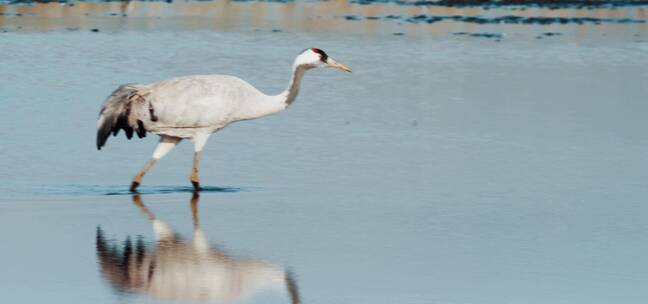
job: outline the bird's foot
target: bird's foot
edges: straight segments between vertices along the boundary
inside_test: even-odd
[[[193,186],[195,191],[199,191],[201,190],[199,181],[195,180],[191,180],[191,182]]]
[[[130,192],[134,192],[133,193],[137,192],[136,190],[140,184],[140,182],[134,181],[133,181],[130,187]]]

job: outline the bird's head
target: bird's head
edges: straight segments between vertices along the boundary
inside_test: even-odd
[[[337,62],[327,55],[323,50],[316,48],[311,48],[303,51],[299,54],[295,60],[295,67],[303,67],[308,69],[312,68],[323,67],[332,67],[347,72],[351,72],[351,69],[343,64]]]

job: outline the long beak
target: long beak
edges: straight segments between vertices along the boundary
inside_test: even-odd
[[[331,58],[329,57],[326,61],[327,65],[334,68],[339,69],[346,72],[352,72],[352,70],[350,68],[343,64],[337,62]]]

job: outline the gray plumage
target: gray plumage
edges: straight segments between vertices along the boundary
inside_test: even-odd
[[[148,132],[162,136],[160,142],[148,163],[135,177],[131,185],[131,190],[135,191],[144,175],[156,161],[162,158],[182,140],[191,140],[194,144],[194,163],[190,179],[195,188],[199,190],[198,164],[202,150],[211,134],[234,122],[262,117],[285,110],[297,97],[302,78],[306,70],[319,67],[333,67],[350,73],[350,68],[338,63],[320,49],[307,49],[298,55],[294,62],[292,76],[288,88],[277,95],[266,95],[243,80],[233,76],[223,75],[199,75],[180,77],[147,84],[128,84],[120,86],[107,98],[100,112],[97,127],[96,145],[99,150],[104,146],[110,134],[117,135],[122,129],[130,140],[135,132],[140,138],[145,137]]]

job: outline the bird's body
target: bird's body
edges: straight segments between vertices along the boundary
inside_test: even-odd
[[[281,111],[286,108],[286,104],[279,98],[265,95],[248,83],[236,77],[224,75],[199,75],[171,79],[150,84],[143,87],[143,93],[148,95],[158,121],[149,121],[150,132],[160,135],[165,135],[183,138],[192,138],[194,133],[203,132],[212,133],[233,122],[260,117]]]
[[[98,150],[104,146],[110,134],[116,135],[120,130],[124,130],[129,140],[135,132],[141,138],[148,132],[162,136],[151,160],[134,179],[130,190],[134,191],[140,183],[143,176],[150,167],[172,149],[181,139],[188,139],[194,142],[196,151],[191,179],[194,187],[199,188],[197,170],[200,153],[208,138],[211,134],[234,122],[258,118],[284,110],[293,102],[297,95],[304,72],[309,68],[328,66],[350,71],[347,67],[332,60],[320,49],[307,49],[298,56],[293,66],[293,74],[288,89],[277,95],[267,95],[261,92],[240,78],[226,75],[199,75],[179,77],[147,84],[132,84],[122,85],[109,96],[101,110],[98,122],[97,143]]]
[[[196,75],[175,78],[147,84],[130,84],[117,89],[128,93],[125,98],[131,101],[128,123],[137,127],[137,121],[141,121],[144,130],[154,134],[192,140],[196,134],[210,134],[236,121],[255,118],[278,112],[286,108],[286,104],[278,97],[269,96],[262,93],[248,83],[236,77],[225,75]],[[123,99],[115,102],[124,103]]]

